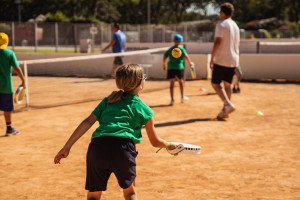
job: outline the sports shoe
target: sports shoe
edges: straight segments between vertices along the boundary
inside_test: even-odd
[[[174,104],[174,100],[171,100],[170,105],[171,106],[175,105]]]
[[[217,119],[222,119],[226,117],[226,115],[227,115],[234,111],[235,109],[234,105],[232,104],[228,104],[230,105],[224,105],[224,106],[221,112],[218,114]]]
[[[18,131],[13,128],[9,129],[7,129],[5,137],[6,136],[10,136],[19,134],[19,131]]]
[[[232,93],[240,93],[240,88],[235,89],[237,88],[233,88]]]

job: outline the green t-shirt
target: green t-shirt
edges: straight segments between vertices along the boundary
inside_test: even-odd
[[[92,113],[97,117],[100,126],[95,130],[92,136],[92,139],[102,136],[113,136],[118,137],[127,138],[131,139],[134,143],[140,143],[142,139],[141,129],[143,125],[147,123],[149,119],[151,119],[154,113],[151,108],[144,103],[140,98],[134,95],[128,94],[124,100],[110,104],[106,103],[107,96],[101,101]]]
[[[168,65],[168,70],[173,69],[179,70],[183,70],[184,68],[184,55],[188,55],[187,54],[186,50],[183,47],[179,46],[175,46],[177,45],[173,46],[168,50],[165,52],[164,56],[169,58]],[[179,48],[181,50],[182,54],[179,58],[174,58],[172,55],[172,50],[175,48]]]
[[[10,94],[13,93],[13,86],[11,77],[12,75],[12,67],[16,66],[20,65],[19,64],[15,55],[13,51],[8,49],[3,49],[5,50],[0,50],[0,93]]]

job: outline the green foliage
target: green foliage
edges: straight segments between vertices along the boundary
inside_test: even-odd
[[[290,26],[291,26],[293,31],[293,35],[294,37],[298,37],[299,35],[299,29],[300,29],[298,24],[295,22],[291,23],[290,22]]]
[[[0,23],[0,32],[9,33],[11,30],[11,26],[7,24],[4,23]]]
[[[70,19],[60,11],[55,11],[57,12],[53,14],[51,13],[47,13],[46,18],[47,16],[46,21],[49,22],[70,22]]]
[[[220,3],[230,2],[235,6],[235,12],[233,18],[241,27],[249,21],[267,19],[274,17],[281,20],[285,20],[294,22],[298,22],[300,18],[300,0],[151,0],[151,18],[150,20],[152,24],[177,24],[186,21],[192,21],[207,18],[206,13],[206,6],[211,5],[218,11]],[[75,22],[97,22],[101,21],[107,23],[117,22],[125,24],[146,24],[148,19],[148,0],[42,0],[22,0],[21,9],[22,21],[27,21],[30,19],[34,19],[41,14],[47,14],[47,21],[66,22],[70,21]],[[5,2],[0,5],[0,13],[10,13],[1,15],[1,21],[17,21],[18,17],[17,6],[13,0],[1,0]],[[297,35],[300,30],[295,28],[295,32]]]

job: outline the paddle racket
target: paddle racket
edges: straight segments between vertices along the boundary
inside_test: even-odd
[[[201,150],[201,146],[194,145],[190,144],[174,142],[171,143],[174,145],[176,145],[176,148],[171,150],[167,148],[166,147],[167,152],[173,155],[176,154],[200,154]],[[157,153],[163,148],[161,148],[157,150],[156,153]]]
[[[191,73],[192,79],[196,79],[196,75],[194,63],[193,63],[191,67],[190,66],[190,71]]]
[[[26,90],[25,89],[21,84],[17,89],[15,93],[15,97],[14,100],[16,104],[21,104],[23,101],[25,97],[26,93]]]

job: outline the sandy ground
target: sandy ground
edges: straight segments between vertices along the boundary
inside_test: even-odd
[[[136,182],[139,200],[217,200],[221,199],[254,200],[300,200],[300,84],[248,83],[242,83],[242,94],[233,94],[232,99],[237,109],[226,121],[216,121],[215,117],[222,107],[221,101],[213,92],[208,80],[187,81],[185,87],[185,93],[189,100],[182,104],[180,101],[178,84],[176,83],[175,103],[173,107],[168,106],[169,100],[169,83],[165,81],[154,81],[148,80],[146,84],[146,88],[140,96],[154,111],[157,131],[158,135],[167,140],[196,144],[202,146],[202,151],[200,155],[180,155],[176,157],[170,156],[164,149],[157,154],[155,149],[150,145],[145,129],[141,130],[144,136],[141,144],[137,145],[139,153],[137,160],[137,177]],[[13,115],[13,124],[22,134],[12,137],[4,137],[5,131],[5,125],[2,112],[0,118],[0,189],[0,200],[19,199],[86,199],[86,193],[84,189],[85,181],[85,160],[86,152],[92,133],[95,129],[95,125],[74,145],[68,158],[63,160],[61,165],[53,165],[53,158],[69,137],[72,132],[83,119],[89,115],[103,97],[107,95],[116,88],[113,80],[80,78],[30,77],[29,82],[31,108],[27,109],[22,105],[16,105],[16,111]],[[117,183],[116,178],[112,175],[108,185],[108,190],[103,193],[103,200],[117,200],[122,199],[122,192]],[[20,82],[17,77],[13,77],[15,89]],[[258,110],[262,111],[265,115],[261,116],[253,114]],[[207,92],[200,92],[199,88],[206,88]]]

